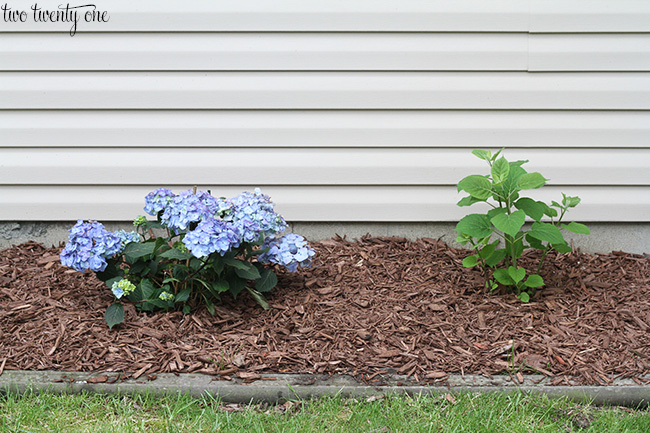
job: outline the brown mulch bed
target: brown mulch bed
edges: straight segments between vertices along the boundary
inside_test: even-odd
[[[619,252],[608,254],[557,254],[547,257],[542,273],[547,285],[527,305],[508,294],[486,293],[482,272],[463,268],[460,261],[469,252],[451,248],[436,239],[366,238],[352,242],[340,238],[312,243],[318,254],[313,267],[295,274],[281,273],[279,286],[269,298],[272,309],[266,312],[245,295],[236,302],[226,298],[213,317],[203,308],[190,313],[141,313],[128,306],[125,323],[109,331],[102,314],[113,299],[109,290],[91,273],[82,274],[59,265],[59,248],[48,248],[33,242],[0,251],[0,375],[3,369],[123,372],[135,378],[160,372],[202,372],[224,378],[255,379],[259,373],[346,373],[371,382],[384,373],[404,374],[422,382],[443,381],[450,373],[495,375],[500,373],[537,372],[553,377],[554,384],[569,383],[569,377],[584,383],[606,384],[617,377],[641,378],[650,372],[650,258]],[[538,255],[529,251],[520,263],[533,270]]]

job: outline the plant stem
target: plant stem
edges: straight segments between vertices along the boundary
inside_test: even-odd
[[[539,274],[546,256],[551,249],[550,247],[547,247],[544,251],[537,268],[537,272],[535,273]]]

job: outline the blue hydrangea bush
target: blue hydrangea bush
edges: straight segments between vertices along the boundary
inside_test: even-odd
[[[157,219],[151,222],[144,216],[138,216],[134,221],[135,231],[109,232],[100,222],[79,220],[69,231],[69,240],[61,254],[61,263],[78,271],[92,270],[111,290],[117,301],[106,310],[105,318],[110,328],[124,321],[123,299],[127,299],[143,311],[167,310],[178,307],[187,313],[195,306],[203,303],[212,314],[223,293],[229,292],[235,299],[243,291],[247,291],[264,309],[269,307],[264,295],[276,286],[278,281],[272,265],[279,265],[294,273],[301,267],[309,267],[315,254],[303,237],[292,233],[282,235],[287,227],[286,221],[275,210],[269,196],[257,189],[253,192],[244,192],[230,199],[213,197],[209,192],[190,190],[175,194],[166,188],[160,188],[146,195],[144,211]]]

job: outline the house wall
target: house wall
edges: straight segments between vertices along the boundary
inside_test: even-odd
[[[439,234],[468,212],[457,206],[456,182],[468,174],[485,172],[482,162],[470,155],[473,148],[505,149],[508,159],[529,159],[528,170],[542,172],[551,182],[534,196],[553,201],[563,192],[583,198],[570,218],[602,227],[605,237],[624,227],[637,233],[635,251],[650,243],[650,26],[650,2],[643,0],[596,1],[484,0],[430,1],[237,1],[195,0],[191,2],[110,0],[94,3],[111,16],[107,23],[79,23],[74,38],[67,23],[0,23],[0,217],[8,240],[15,224],[69,222],[80,218],[120,222],[142,213],[143,196],[160,185],[179,191],[195,185],[226,197],[257,186],[274,198],[279,213],[317,236],[386,226],[386,233]],[[55,9],[60,2],[45,0],[38,5]],[[608,235],[607,223],[619,224]]]

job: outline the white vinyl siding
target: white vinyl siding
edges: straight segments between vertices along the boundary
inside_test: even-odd
[[[457,208],[456,182],[466,175],[487,172],[481,161],[471,155],[472,148],[505,148],[508,158],[531,160],[527,167],[550,178],[549,186],[533,194],[543,200],[558,200],[562,192],[582,197],[582,204],[571,214],[576,220],[598,222],[650,222],[650,2],[643,0],[497,0],[420,1],[416,0],[240,1],[195,0],[191,2],[113,0],[96,6],[111,13],[109,24],[79,23],[78,33],[71,38],[65,24],[0,23],[0,221],[129,220],[142,212],[144,194],[162,185],[178,191],[195,185],[226,197],[258,186],[273,197],[278,209],[289,221],[373,221],[378,222],[457,221],[469,208]],[[45,0],[42,7],[59,4]]]

